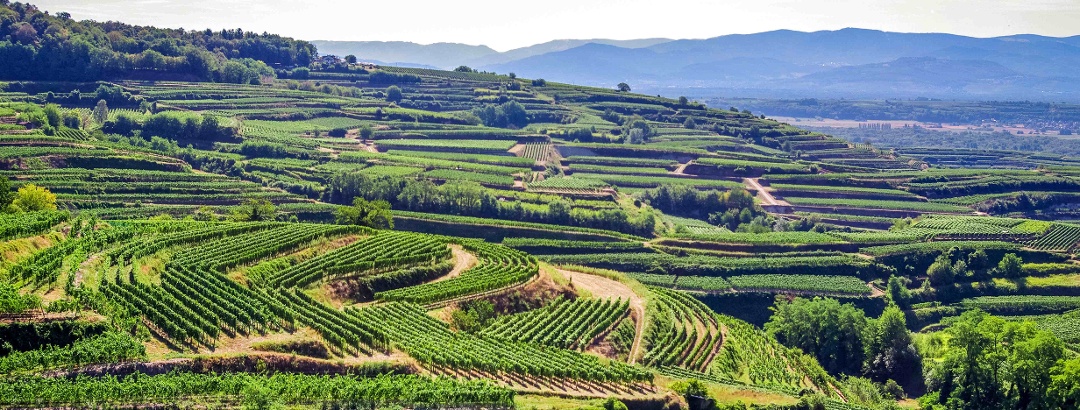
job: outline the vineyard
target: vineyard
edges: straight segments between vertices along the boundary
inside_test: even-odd
[[[949,327],[978,310],[1051,332],[1071,355],[1080,351],[1080,212],[1080,161],[1066,156],[872,146],[801,129],[745,110],[708,107],[695,101],[490,73],[316,62],[303,71],[290,60],[243,84],[180,81],[193,78],[139,67],[137,76],[116,75],[107,82],[5,81],[0,98],[0,175],[7,184],[0,205],[0,406],[23,408],[149,407],[238,408],[423,408],[427,409],[598,408],[690,408],[689,386],[696,380],[720,408],[873,409],[915,403],[909,395],[942,386],[937,366],[955,361],[941,353],[958,340]],[[827,331],[806,331],[807,339],[786,338],[775,328],[782,306],[838,301],[829,314],[849,310],[863,315],[865,344],[833,346],[842,337]],[[881,348],[878,331],[908,336],[910,345],[884,349],[923,358],[914,384],[869,371],[892,361],[869,357],[842,373],[832,356]],[[150,47],[169,49],[171,44],[142,39],[114,60],[143,62]],[[19,47],[43,47],[85,30],[38,31],[49,41],[20,42]],[[238,63],[241,50],[209,51],[231,69],[260,61]],[[167,65],[187,67],[188,52],[163,53]],[[877,326],[895,308],[906,322]],[[184,44],[202,31],[161,36]],[[263,41],[264,36],[245,32],[228,42]],[[824,346],[797,345],[821,334]],[[294,54],[296,44],[267,49]],[[808,314],[793,323],[822,319]],[[119,28],[107,37],[131,35]]]
[[[569,302],[559,299],[544,308],[513,316],[505,316],[481,332],[482,335],[513,341],[530,342],[570,349],[580,349],[590,344],[596,337],[614,324],[627,313],[628,302],[619,300],[580,300]]]

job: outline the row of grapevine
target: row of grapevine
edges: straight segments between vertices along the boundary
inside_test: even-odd
[[[1055,296],[1033,295],[1010,295],[1006,296],[982,296],[963,300],[959,305],[965,308],[977,308],[991,313],[1005,315],[1048,313],[1060,313],[1080,308],[1080,296]]]
[[[1080,225],[1054,223],[1049,229],[1046,235],[1027,244],[1034,249],[1052,251],[1069,251],[1077,246],[1080,242]]]
[[[64,261],[68,256],[81,253],[85,256],[89,252],[99,250],[111,244],[127,240],[135,236],[138,231],[128,228],[109,228],[94,230],[94,227],[88,227],[85,231],[81,232],[72,231],[69,238],[57,244],[37,252],[27,258],[21,260],[9,269],[9,273],[15,277],[34,283],[50,283],[57,279]]]
[[[109,376],[101,377],[78,376],[74,378],[30,376],[22,377],[0,384],[0,405],[37,408],[48,407],[85,406],[89,403],[106,407],[127,407],[122,405],[177,403],[189,398],[234,400],[254,388],[291,405],[325,405],[329,403],[369,408],[386,405],[403,405],[412,408],[514,408],[514,392],[485,381],[460,381],[448,378],[434,378],[412,375],[383,375],[371,378],[281,373],[262,375],[243,373],[204,374],[192,373],[168,373],[157,375],[134,374],[124,377]]]
[[[555,254],[571,252],[577,253],[584,252],[595,252],[599,253],[610,252],[639,251],[646,249],[643,242],[605,241],[607,242],[545,239],[537,238],[504,238],[502,245],[534,254],[550,253]]]
[[[436,236],[410,233],[386,232],[379,232],[367,238],[303,262],[265,278],[257,278],[258,281],[267,285],[284,287],[305,286],[329,276],[357,273],[374,269],[397,267],[405,265],[435,261],[448,258],[451,252],[444,241]]]
[[[616,362],[602,364],[598,358],[567,350],[530,343],[508,341],[487,336],[453,332],[446,324],[428,315],[420,306],[406,303],[389,303],[373,307],[346,310],[355,320],[369,324],[385,333],[394,344],[425,365],[481,370],[489,373],[510,372],[528,376],[556,377],[605,382],[637,382],[650,381],[653,375],[646,370]]]
[[[112,250],[106,254],[118,262],[133,260],[132,259],[152,254],[165,248],[183,244],[201,242],[209,240],[267,229],[281,225],[270,223],[238,223],[236,224],[225,224],[218,226],[209,226],[205,228],[187,231],[183,231],[155,237]]]
[[[550,143],[527,143],[522,156],[537,161],[545,161],[549,159],[552,151]]]
[[[761,386],[795,395],[804,389],[809,388],[820,391],[828,397],[835,399],[842,399],[841,395],[831,387],[835,385],[835,380],[822,368],[812,356],[806,355],[797,349],[787,348],[761,330],[748,323],[729,316],[719,314],[715,317],[725,328],[725,340],[714,362],[711,372],[727,379],[745,380],[754,385]]]
[[[39,211],[37,212],[29,212],[17,214],[0,214],[0,241],[4,241],[16,238],[39,234],[60,223],[68,220],[70,215],[66,212],[50,211]]]
[[[720,327],[711,310],[700,302],[684,293],[657,288],[653,288],[655,299],[649,306],[650,313],[645,338],[647,350],[642,359],[643,363],[653,366],[675,366],[704,371],[712,361],[716,351],[723,342],[724,338]]]
[[[369,230],[358,226],[321,225],[317,224],[284,224],[266,231],[259,231],[220,239],[204,243],[198,246],[184,250],[176,254],[171,263],[192,266],[202,266],[214,271],[218,271],[270,256],[282,251],[293,248],[321,237],[364,232]]]
[[[110,331],[98,335],[77,340],[71,344],[64,346],[48,345],[39,349],[24,351],[16,351],[0,357],[0,374],[11,374],[17,371],[26,371],[83,365],[95,363],[113,363],[133,359],[143,358],[145,354],[145,349],[141,342],[124,333]]]
[[[373,350],[388,351],[388,343],[383,334],[365,323],[349,319],[341,312],[316,301],[298,289],[277,291],[277,295],[295,311],[297,321],[316,330],[330,344],[341,349],[350,349],[357,353],[371,354]]]
[[[377,293],[376,298],[386,301],[404,301],[424,304],[428,304],[468,295],[491,291],[527,281],[538,273],[538,266],[535,260],[528,254],[502,246],[474,240],[465,240],[460,243],[466,249],[475,253],[479,261],[476,266],[451,279]]]
[[[511,316],[504,316],[482,331],[483,335],[514,341],[523,341],[573,349],[581,349],[586,347],[601,333],[627,314],[629,307],[628,301],[617,300],[581,299],[571,302],[560,299],[543,308]]]
[[[548,262],[560,265],[579,265],[625,272],[645,272],[657,265],[662,267],[670,274],[693,276],[728,276],[758,274],[809,274],[825,271],[838,275],[848,275],[855,276],[864,270],[868,270],[872,267],[869,261],[848,255],[792,256],[765,255],[750,257],[718,257],[697,255],[677,256],[655,253],[624,253],[615,258],[608,255],[596,254],[562,255],[543,256]]]

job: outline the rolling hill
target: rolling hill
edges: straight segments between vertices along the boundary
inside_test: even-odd
[[[684,94],[705,97],[720,95],[791,97],[904,98],[924,97],[988,99],[1080,100],[1080,82],[1074,68],[1080,63],[1080,39],[1022,35],[988,38],[978,38],[936,33],[899,33],[860,29],[845,29],[833,31],[803,32],[784,30],[744,35],[730,35],[698,40],[670,40],[658,39],[627,41],[561,40],[501,53],[489,52],[478,58],[474,52],[448,58],[438,50],[446,45],[402,45],[402,49],[418,50],[430,47],[432,57],[416,57],[414,61],[398,59],[386,49],[341,48],[377,60],[423,64],[448,69],[462,65],[502,73],[513,72],[527,77],[607,87],[625,81],[645,92],[674,96]],[[912,62],[933,58],[937,67],[912,70]],[[880,87],[880,81],[903,83],[905,87]],[[990,84],[983,86],[971,86],[975,80]],[[989,65],[1001,66],[988,72]]]

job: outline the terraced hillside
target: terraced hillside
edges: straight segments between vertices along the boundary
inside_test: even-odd
[[[0,86],[0,176],[9,184],[0,200],[0,308],[0,406],[34,407],[157,405],[236,407],[265,402],[301,407],[398,405],[410,408],[545,408],[558,395],[561,408],[596,407],[609,396],[641,408],[688,407],[696,385],[723,405],[749,404],[787,408],[884,408],[898,400],[872,394],[900,376],[835,371],[833,361],[764,324],[787,303],[817,296],[851,303],[872,318],[896,305],[917,341],[926,366],[952,362],[931,355],[949,346],[939,331],[981,310],[1049,332],[1070,352],[1079,353],[1080,225],[1074,222],[1080,200],[1080,159],[1029,155],[1021,161],[951,157],[932,150],[877,150],[740,111],[709,108],[695,102],[488,73],[318,63],[281,69],[251,85],[126,75],[91,83],[19,82]],[[925,385],[897,387],[900,396],[926,393]]]

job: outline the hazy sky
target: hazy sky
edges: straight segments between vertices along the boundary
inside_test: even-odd
[[[627,39],[657,37],[678,38],[707,38],[726,34],[759,32],[780,29],[808,31],[853,27],[908,32],[943,32],[982,37],[1027,33],[1055,36],[1080,35],[1080,0],[671,0],[663,1],[641,0],[437,1],[398,0],[356,1],[326,0],[28,0],[49,12],[68,11],[77,19],[116,20],[134,24],[193,29],[239,28],[259,32],[266,31],[308,40],[396,40],[422,43],[451,42],[486,45],[501,51],[556,39],[593,38]]]

